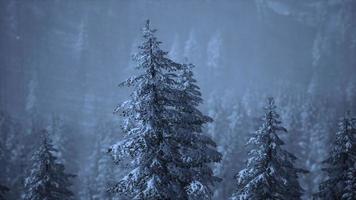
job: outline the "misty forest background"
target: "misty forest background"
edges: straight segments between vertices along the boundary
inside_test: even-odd
[[[233,0],[214,1],[210,0],[182,1],[149,0],[117,1],[38,1],[0,0],[0,142],[5,151],[1,158],[0,181],[11,189],[6,195],[6,199],[19,199],[23,192],[24,178],[27,174],[32,153],[39,141],[39,131],[46,128],[51,136],[60,161],[66,165],[66,171],[76,175],[72,189],[76,199],[113,199],[118,197],[105,191],[107,186],[116,182],[128,170],[125,163],[115,164],[106,152],[108,147],[124,136],[120,128],[120,117],[113,115],[113,108],[129,96],[129,90],[118,89],[117,85],[135,72],[131,55],[135,53],[141,38],[141,29],[146,19],[150,19],[153,27],[158,29],[157,36],[162,43],[162,49],[169,52],[169,57],[178,62],[189,61],[196,65],[194,72],[205,101],[201,107],[203,112],[213,118],[214,122],[207,125],[204,132],[210,135],[218,145],[218,151],[223,154],[223,162],[214,165],[214,172],[224,180],[214,188],[214,199],[227,199],[236,190],[234,175],[245,166],[247,155],[245,144],[248,137],[259,125],[258,119],[262,114],[262,107],[267,96],[274,96],[283,124],[289,132],[281,135],[287,149],[298,157],[296,166],[309,170],[309,174],[300,176],[300,182],[305,191],[304,199],[309,199],[325,176],[321,169],[321,162],[328,156],[337,128],[337,123],[347,110],[356,111],[356,1],[350,0]]]

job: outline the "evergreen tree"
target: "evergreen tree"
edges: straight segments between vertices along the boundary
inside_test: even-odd
[[[48,199],[55,200],[72,199],[73,193],[68,189],[71,185],[71,178],[75,177],[75,175],[65,173],[65,169],[64,165],[60,164],[55,160],[57,159],[53,154],[56,150],[51,143],[51,141],[48,137],[47,130],[42,130],[42,136],[40,145],[38,149],[34,154],[32,158],[32,164],[29,177],[25,179],[25,185],[26,191],[24,197],[25,200],[39,200]]]
[[[150,29],[148,20],[143,30],[143,42],[136,57],[139,69],[144,70],[142,74],[129,79],[120,85],[135,87],[130,99],[116,109],[121,112],[124,118],[123,130],[129,137],[112,146],[109,150],[117,161],[126,156],[131,156],[134,169],[109,190],[129,195],[134,199],[211,199],[211,186],[216,179],[207,163],[219,161],[221,156],[214,148],[215,144],[210,138],[202,134],[202,125],[212,120],[204,115],[196,108],[202,101],[198,87],[190,69],[191,65],[180,65],[167,58],[167,53],[159,48],[160,43],[154,35],[155,30]]]
[[[298,174],[307,171],[295,168],[294,164],[296,157],[282,148],[283,142],[277,134],[279,132],[288,132],[282,125],[279,119],[279,115],[276,111],[276,106],[273,98],[268,98],[267,104],[265,107],[265,113],[262,119],[264,124],[252,135],[247,143],[253,147],[249,153],[250,157],[247,162],[247,168],[240,171],[237,175],[237,190],[235,194],[233,194],[232,199],[252,199],[256,200],[279,199],[300,199],[303,191],[298,182]]]
[[[328,166],[322,170],[328,174],[328,179],[321,183],[319,187],[319,192],[315,194],[316,199],[336,199],[351,200],[356,198],[356,143],[355,139],[356,133],[356,118],[350,117],[349,112],[346,116],[341,119],[339,123],[339,127],[334,144],[329,156],[323,163]]]
[[[216,146],[215,142],[208,137],[202,134],[202,128],[205,123],[212,122],[211,118],[202,114],[197,107],[202,103],[201,94],[194,78],[193,69],[195,65],[189,64],[182,64],[181,85],[181,94],[178,100],[178,110],[181,114],[177,124],[174,129],[178,130],[177,140],[181,142],[180,146],[182,150],[178,156],[182,156],[184,166],[181,173],[185,173],[189,172],[190,175],[186,177],[183,181],[190,184],[187,188],[188,192],[188,199],[210,199],[212,194],[211,189],[213,183],[220,180],[219,178],[212,176],[213,173],[207,163],[216,163],[221,161],[221,154],[214,149]]]

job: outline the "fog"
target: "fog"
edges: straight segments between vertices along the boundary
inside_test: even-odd
[[[15,171],[1,172],[0,182],[10,187],[7,199],[18,199],[23,192],[23,174],[27,174],[30,161],[26,159],[36,146],[36,140],[31,134],[36,130],[45,128],[52,133],[55,119],[60,120],[68,137],[66,169],[77,176],[72,187],[76,199],[114,199],[114,196],[99,196],[92,187],[98,189],[100,171],[95,164],[100,157],[105,157],[104,150],[123,136],[120,126],[121,118],[113,113],[114,108],[121,102],[129,98],[130,90],[119,88],[118,84],[137,72],[132,56],[137,52],[142,36],[141,30],[148,18],[152,27],[157,29],[156,36],[171,59],[179,63],[188,62],[195,64],[194,73],[202,92],[203,102],[200,109],[215,120],[207,125],[204,132],[212,137],[218,145],[218,150],[223,156],[222,164],[213,164],[213,170],[224,180],[214,187],[214,199],[226,199],[233,193],[235,185],[233,176],[244,167],[247,151],[244,146],[247,136],[259,126],[255,119],[263,115],[262,107],[267,96],[275,97],[282,122],[289,131],[281,137],[285,140],[287,149],[296,154],[299,159],[295,164],[312,172],[299,179],[305,191],[304,199],[309,199],[325,176],[321,171],[321,161],[326,158],[335,135],[338,120],[348,110],[355,114],[356,104],[356,4],[354,0],[224,0],[220,1],[206,0],[188,0],[176,1],[152,0],[86,1],[54,0],[50,1],[30,0],[1,0],[0,5],[0,109],[3,115],[11,118],[18,142],[7,143],[4,135],[1,141],[16,155],[21,153],[21,161],[12,156],[10,164],[20,167]],[[123,166],[111,165],[107,168],[119,170],[109,183],[117,181],[127,168]],[[246,121],[236,122],[237,118],[232,117],[235,111]],[[231,128],[234,122],[239,124],[237,128]],[[33,138],[30,143],[25,137]],[[22,151],[28,147],[27,154]]]

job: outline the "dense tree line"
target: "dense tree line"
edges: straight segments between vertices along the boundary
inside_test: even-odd
[[[166,53],[158,48],[160,43],[153,34],[155,31],[150,29],[148,22],[143,31],[143,44],[139,46],[140,50],[136,56],[139,69],[144,70],[143,74],[130,78],[121,85],[126,86],[132,86],[134,90],[131,96],[131,100],[125,102],[117,108],[117,112],[121,112],[124,120],[124,130],[129,137],[109,149],[116,160],[120,160],[129,155],[134,159],[133,164],[134,169],[110,190],[116,192],[125,194],[135,199],[212,199],[212,193],[207,193],[204,184],[198,183],[191,184],[187,183],[180,187],[180,196],[173,192],[180,186],[175,185],[177,180],[176,175],[164,174],[180,165],[184,166],[185,160],[178,160],[192,154],[187,151],[179,151],[183,144],[190,144],[198,142],[193,138],[189,138],[184,132],[177,132],[192,142],[185,142],[181,139],[176,139],[177,144],[182,143],[173,149],[178,149],[178,155],[172,154],[169,139],[173,136],[153,136],[161,131],[168,135],[172,134],[179,129],[176,123],[178,121],[186,127],[191,126],[191,129],[182,129],[191,133],[202,132],[202,127],[197,129],[192,117],[188,116],[190,120],[186,122],[184,118],[177,118],[186,111],[180,109],[180,105],[184,108],[187,96],[178,99],[180,92],[186,93],[185,88],[175,84],[180,84],[173,78],[180,77],[186,78],[184,72],[180,74],[176,72],[182,69],[187,70],[186,65],[181,65],[163,57]],[[307,170],[295,167],[297,157],[281,147],[285,143],[276,132],[288,132],[281,124],[280,117],[276,110],[275,100],[269,97],[263,118],[262,125],[249,140],[249,144],[255,147],[250,152],[247,158],[247,168],[240,171],[236,177],[238,182],[236,191],[231,199],[301,199],[305,192],[298,179],[300,173],[307,174]],[[238,116],[246,114],[241,110],[232,112],[231,116],[223,115],[221,105],[217,104],[218,108],[212,107],[212,113],[218,122],[212,126],[207,126],[212,138],[219,140],[223,139],[221,149],[225,154],[227,163],[231,158],[231,154],[237,152],[240,145],[236,139],[229,137],[225,138],[218,135],[226,131],[231,131],[242,119]],[[311,135],[316,137],[284,137],[290,141],[297,140],[299,148],[304,148],[312,142],[316,142],[313,148],[321,148],[326,151],[325,136],[319,128],[327,128],[325,124],[316,122],[319,112],[308,101],[297,122],[303,124],[299,132],[314,131]],[[347,188],[347,194],[342,193],[339,197],[353,198],[352,190],[354,186],[354,161],[352,157],[349,166],[344,173],[347,180],[339,188]],[[354,147],[354,120],[346,128],[351,130],[346,142],[349,149]],[[323,154],[311,149],[304,153],[307,162]],[[231,168],[223,169],[229,164],[223,163],[216,166],[216,173],[225,175],[224,170],[231,170]],[[315,177],[308,183],[317,188],[316,174],[311,174]],[[157,160],[153,152],[158,152],[162,160]],[[318,163],[314,161],[311,170],[315,173],[315,168]],[[289,119],[290,126],[294,127],[295,119]],[[221,195],[225,192],[217,189],[217,195]],[[150,145],[159,145],[163,141],[164,147]],[[175,165],[171,165],[168,161],[175,161]],[[174,173],[186,173],[175,170]],[[323,182],[319,188],[325,188]],[[308,92],[313,89],[313,82]],[[174,155],[177,160],[169,157]],[[156,127],[153,132],[151,132],[152,127]],[[200,162],[207,161],[210,159],[204,159]],[[229,119],[232,121],[229,128]],[[311,193],[316,192],[309,188]],[[161,77],[156,79],[156,74]],[[186,86],[191,85],[187,81]],[[292,113],[284,113],[288,116]],[[194,88],[199,89],[195,84]],[[163,122],[159,120],[168,120]],[[197,192],[196,194],[189,191]],[[289,104],[288,108],[292,108]]]
[[[187,36],[177,34],[169,55],[162,51],[164,61],[172,62],[174,70],[163,70],[167,79],[158,80],[167,87],[157,89],[163,99],[159,106],[170,107],[164,112],[164,119],[156,122],[168,127],[159,126],[158,130],[173,129],[174,133],[198,133],[192,136],[202,143],[197,143],[194,150],[215,147],[222,156],[208,159],[197,152],[198,157],[204,160],[203,165],[195,156],[194,163],[190,163],[190,156],[185,157],[182,166],[178,158],[181,152],[176,149],[183,148],[191,156],[194,148],[187,142],[192,137],[188,134],[182,138],[174,136],[148,149],[169,148],[173,157],[164,155],[160,159],[164,166],[179,165],[177,172],[158,175],[177,177],[183,169],[191,173],[204,169],[215,176],[205,176],[216,180],[223,179],[211,185],[201,181],[195,181],[190,177],[178,177],[178,183],[171,184],[174,192],[183,191],[183,195],[199,198],[203,194],[215,199],[227,199],[232,195],[253,194],[253,191],[241,186],[249,180],[236,181],[237,174],[246,167],[245,161],[252,158],[247,153],[245,144],[261,124],[258,114],[266,96],[273,94],[282,122],[288,133],[278,135],[284,144],[282,150],[293,153],[297,159],[292,164],[297,168],[307,169],[309,173],[298,176],[302,198],[337,199],[353,199],[355,195],[354,137],[355,123],[351,116],[345,115],[337,126],[338,117],[344,115],[345,110],[355,111],[355,50],[355,27],[353,21],[355,3],[351,0],[333,2],[317,0],[290,3],[289,15],[282,13],[268,0],[254,1],[267,29],[273,32],[279,26],[272,22],[283,17],[289,23],[301,25],[311,34],[311,49],[302,49],[305,54],[313,54],[307,59],[302,59],[292,52],[287,52],[292,58],[293,64],[310,67],[302,83],[284,81],[267,84],[265,88],[247,88],[233,94],[236,87],[245,87],[245,84],[228,86],[222,79],[240,78],[250,72],[242,70],[239,75],[228,66],[235,66],[235,62],[224,58],[235,54],[226,42],[231,30],[218,30],[201,34],[197,28],[189,28]],[[35,4],[30,1],[21,4],[15,0],[1,1],[1,34],[1,51],[12,55],[1,56],[0,91],[0,132],[0,199],[21,199],[26,192],[25,181],[32,164],[31,158],[40,144],[41,129],[47,129],[56,151],[52,152],[59,163],[64,165],[67,173],[79,175],[71,181],[74,199],[131,199],[123,195],[107,192],[107,187],[119,192],[115,184],[119,178],[131,173],[131,163],[124,158],[116,167],[107,152],[107,147],[119,140],[140,121],[146,121],[146,118],[134,119],[122,130],[116,121],[100,120],[104,112],[109,114],[113,103],[118,95],[114,94],[109,98],[101,92],[115,86],[116,74],[124,75],[132,70],[126,67],[123,73],[101,70],[99,79],[94,79],[95,67],[112,65],[111,60],[120,65],[126,65],[127,51],[112,44],[116,42],[132,45],[128,39],[114,37],[119,31],[113,31],[106,19],[119,22],[127,13],[126,8],[135,9],[126,4],[117,15],[113,15],[112,7],[119,4],[112,2],[103,6],[96,4],[85,6],[80,1],[63,4],[59,1],[51,5],[46,3]],[[197,106],[201,104],[202,98],[193,76],[193,69],[201,83],[207,101],[200,107],[209,117],[201,113]],[[280,62],[263,63],[264,58],[256,58],[256,65],[272,65]],[[187,63],[179,64],[185,57],[197,64],[197,68]],[[293,35],[280,39],[294,44]],[[104,42],[97,42],[98,36],[109,38]],[[141,182],[135,189],[147,186],[146,182]],[[15,96],[11,95],[11,91],[23,91]],[[70,70],[63,70],[62,66],[71,66]],[[337,26],[329,22],[338,19]],[[200,173],[193,178],[203,179]],[[125,52],[118,56],[111,52]],[[212,140],[205,140],[206,132]],[[150,94],[141,94],[144,100]],[[137,190],[126,193],[138,194]],[[130,27],[129,21],[122,22]],[[29,29],[37,34],[32,36]],[[165,114],[176,116],[167,118]],[[108,50],[101,52],[100,47]],[[177,123],[178,119],[186,123]],[[186,145],[181,147],[180,142]]]

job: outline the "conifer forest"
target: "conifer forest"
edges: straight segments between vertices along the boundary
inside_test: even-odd
[[[356,0],[0,0],[0,200],[356,200]]]

